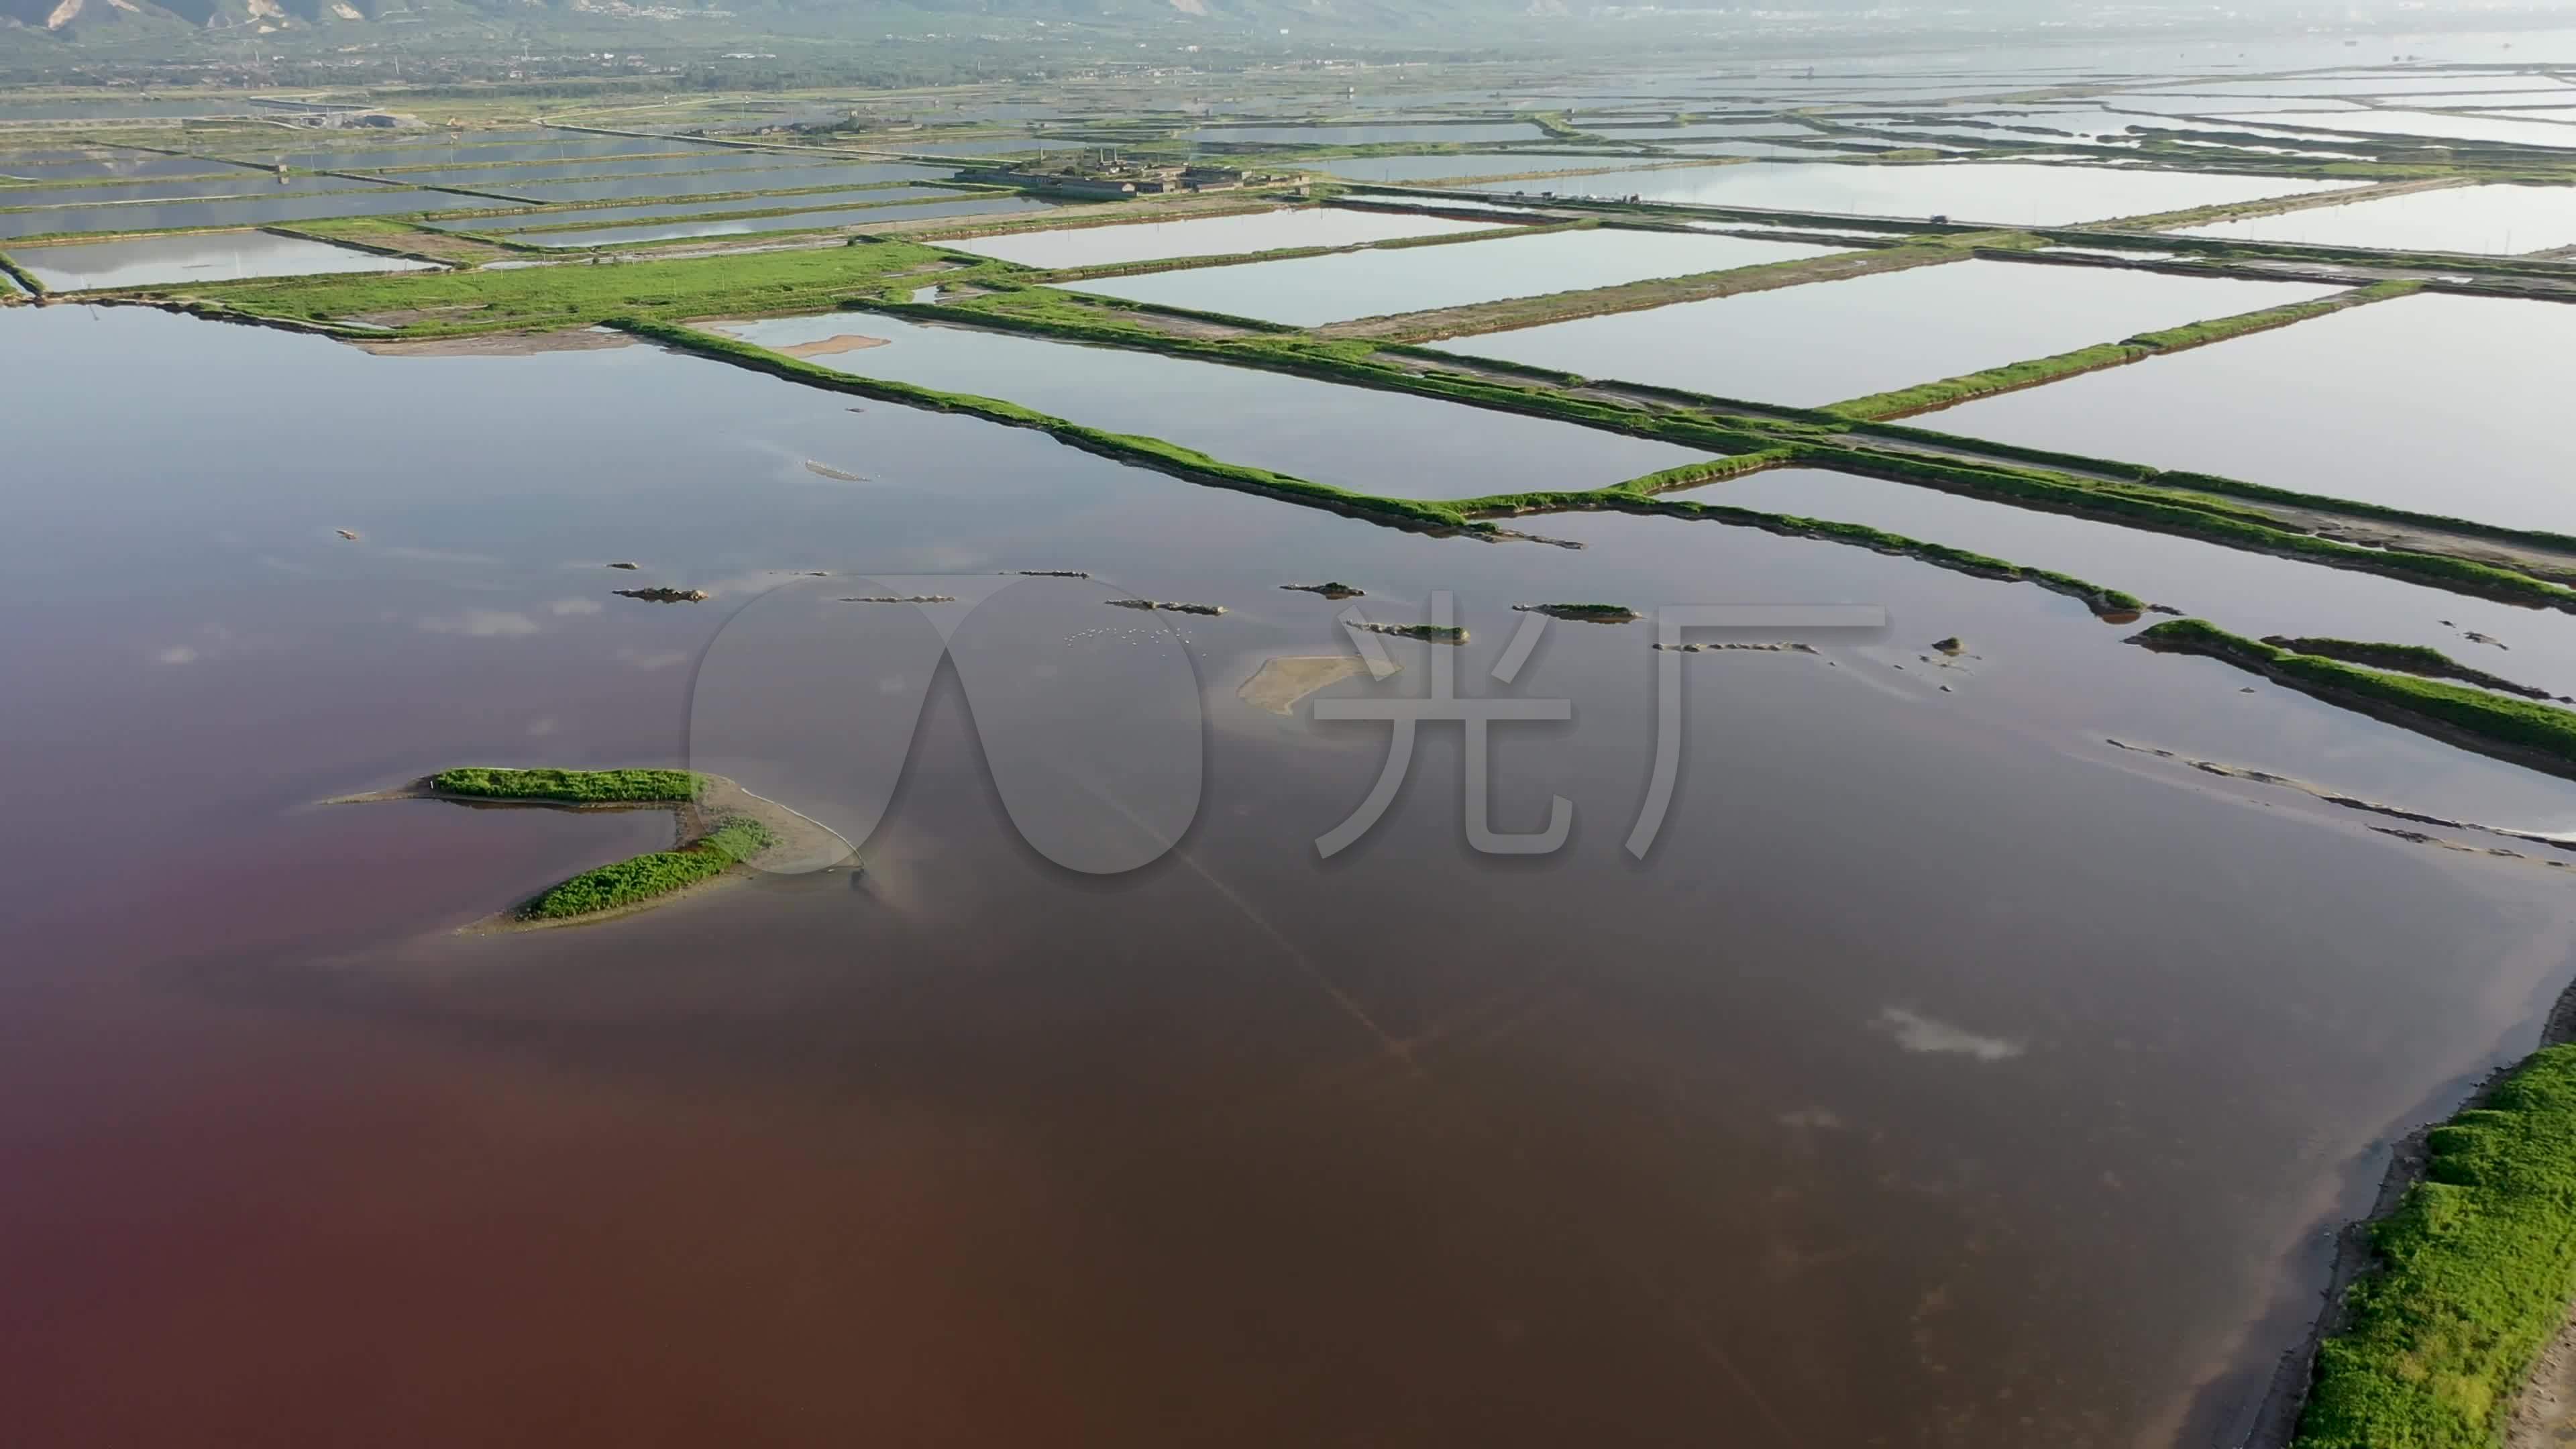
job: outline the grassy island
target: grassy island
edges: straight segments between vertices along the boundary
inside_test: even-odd
[[[2481,1100],[2429,1133],[2425,1174],[2371,1234],[2380,1266],[2354,1284],[2345,1301],[2345,1323],[2320,1346],[2313,1387],[2293,1449],[2489,1449],[2498,1442],[2525,1376],[2576,1298],[2576,1046],[2559,1045],[2535,1053]]]
[[[429,789],[438,794],[501,801],[518,801],[573,805],[672,804],[696,801],[705,789],[706,778],[694,772],[665,769],[572,770],[459,767],[429,776]]]
[[[702,837],[674,850],[648,853],[586,871],[545,891],[520,910],[523,920],[556,921],[612,910],[662,896],[715,876],[775,843],[776,833],[747,816],[724,819]]]

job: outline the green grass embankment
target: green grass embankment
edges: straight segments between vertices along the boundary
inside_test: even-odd
[[[1119,308],[1077,304],[1035,308],[1015,305],[1012,295],[999,294],[936,306],[877,300],[864,304],[871,310],[928,321],[964,322],[1069,341],[1094,343],[1275,371],[1548,418],[1719,452],[1740,452],[1771,446],[1772,439],[1707,418],[1621,407],[1550,390],[1494,382],[1451,371],[1418,372],[1373,361],[1375,345],[1359,341],[1320,341],[1267,323],[1268,334],[1230,338],[1188,338],[1118,321]]]
[[[1162,471],[1196,481],[1318,506],[1402,527],[1466,532],[1477,527],[1455,509],[1444,504],[1367,495],[1254,467],[1226,462],[1162,439],[1115,433],[1057,418],[1011,402],[840,372],[731,338],[636,318],[615,318],[606,323],[665,345],[809,384],[936,411],[959,413],[988,421],[1045,432],[1060,442],[1119,461]]]
[[[2275,637],[2263,639],[2264,644],[2296,653],[2334,659],[2363,666],[2464,683],[2540,700],[2554,699],[2550,693],[2459,662],[2431,647],[2319,637]]]
[[[1494,240],[1564,231],[1597,229],[1601,224],[1593,218],[1554,223],[1493,225],[1474,231],[1439,233],[1330,246],[1307,246],[1191,257],[1160,258],[1039,271],[1013,280],[1030,286],[1057,286],[1085,281],[1266,262],[1292,260],[1358,251],[1393,250]]]
[[[2576,1288],[2576,1046],[2558,1045],[2534,1053],[2475,1104],[2429,1132],[2426,1172],[2371,1234],[2380,1262],[2347,1293],[2343,1328],[2320,1345],[2313,1384],[2292,1449],[2493,1449],[2533,1362],[2564,1321]]]
[[[2356,571],[2375,573],[2460,593],[2526,605],[2576,611],[2576,590],[2511,570],[2448,555],[2354,546],[2264,521],[2249,511],[2231,509],[2222,501],[2135,484],[2099,483],[2029,470],[1987,467],[1921,456],[1809,443],[1800,445],[1801,459],[1842,471],[1906,482],[2048,510],[2091,516],[2257,552],[2269,553]]]
[[[0,252],[0,273],[4,273],[30,296],[44,296],[49,289],[5,252]]]
[[[2145,610],[2146,602],[2133,595],[2075,576],[2016,563],[1863,525],[1656,496],[1657,492],[1800,461],[1797,448],[1784,447],[1660,471],[1607,488],[1490,496],[1456,501],[1452,506],[1471,519],[1578,511],[1612,511],[1647,514],[1751,528],[1778,535],[1867,548],[1874,552],[1910,558],[1947,570],[1999,581],[2030,583],[2078,599],[2098,615],[2129,620]]]
[[[673,804],[694,801],[704,790],[705,778],[690,771],[663,769],[626,769],[590,771],[537,768],[458,767],[429,776],[430,789],[442,794],[503,801],[521,801],[576,805],[617,804]]]
[[[2576,777],[2576,712],[2528,699],[2505,698],[2483,690],[2292,651],[2231,634],[2203,620],[2183,619],[2158,624],[2136,636],[2139,643],[2161,651],[2199,654],[2216,658],[2318,698],[2456,744],[2554,774]]]
[[[777,838],[768,827],[750,819],[737,817],[725,820],[701,838],[673,850],[643,854],[583,872],[543,892],[519,911],[523,920],[556,921],[612,910],[662,896],[715,876],[766,849]]]
[[[366,314],[430,314],[431,320],[405,328],[405,336],[444,336],[506,330],[539,330],[592,324],[613,315],[680,317],[828,308],[855,290],[883,283],[895,273],[940,265],[939,252],[902,241],[715,258],[588,265],[579,262],[514,270],[446,273],[356,273],[327,278],[140,288],[144,295],[194,297],[251,315],[315,323]]]

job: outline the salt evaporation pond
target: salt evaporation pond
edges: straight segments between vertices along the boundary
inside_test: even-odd
[[[855,207],[733,219],[716,219],[660,225],[640,225],[561,233],[541,232],[528,234],[528,241],[551,248],[617,245],[708,236],[891,223],[933,217],[1018,213],[1048,209],[1049,203],[1020,196],[993,196],[946,202]]]
[[[328,190],[348,190],[361,184],[334,177],[298,176],[284,178],[240,167],[227,174],[194,179],[145,181],[132,184],[0,187],[0,208],[67,206],[100,206],[213,197],[243,197],[310,193]]]
[[[1726,269],[1826,254],[1831,248],[1696,234],[1593,229],[1197,269],[1079,282],[1074,289],[1145,302],[1303,326]]]
[[[1506,360],[1591,377],[1668,386],[1720,396],[1805,406],[1820,406],[2127,338],[2133,334],[2333,295],[2343,289],[2324,285],[2178,277],[2150,272],[1969,260],[1459,338],[1430,344],[1444,351]]]
[[[1950,216],[1964,222],[2061,225],[2159,213],[2213,204],[2346,188],[2364,183],[2024,163],[1868,164],[1754,162],[1735,166],[1623,172],[1586,177],[1566,190],[1611,198],[1636,194],[1649,201],[1902,217]],[[1477,188],[1489,191],[1533,190],[1529,183],[1495,182]]]
[[[1546,131],[1530,123],[1438,123],[1414,125],[1354,125],[1207,127],[1189,134],[1192,142],[1303,146],[1437,143],[1475,143],[1546,139]]]
[[[1317,168],[1331,175],[1357,181],[1391,184],[1447,181],[1462,177],[1513,176],[1528,173],[1571,171],[1597,171],[1633,163],[1624,158],[1610,156],[1515,153],[1476,153],[1461,155],[1393,156],[1330,159],[1317,163]]]
[[[50,208],[0,214],[0,239],[58,233],[138,232],[170,229],[240,227],[345,216],[402,214],[444,208],[456,200],[452,195],[434,191],[378,186],[345,192],[229,200]]]
[[[2576,187],[2500,185],[2443,188],[2185,228],[2176,234],[2237,239],[2405,250],[2511,254],[2548,250],[2576,243]]]
[[[922,325],[878,313],[845,313],[729,324],[723,330],[763,346],[795,352],[836,370],[1007,400],[1086,425],[1166,439],[1217,457],[1373,495],[1433,498],[1603,486],[1705,459],[1708,455],[1672,445],[1402,394],[1353,388],[1270,372],[960,328]]]
[[[908,164],[809,165],[672,177],[650,175],[561,181],[542,180],[506,186],[497,181],[484,183],[488,188],[546,201],[572,202],[761,190],[772,191],[811,186],[858,186],[881,183],[945,180],[951,173],[940,168]]]
[[[484,233],[508,233],[539,227],[582,225],[675,216],[707,216],[760,211],[778,211],[783,208],[864,205],[932,197],[955,197],[957,192],[925,187],[879,187],[832,192],[804,193],[790,196],[759,195],[723,200],[672,198],[630,205],[549,209],[496,216],[468,216],[431,220],[427,224],[442,230]]]
[[[1489,224],[1413,214],[1316,207],[1199,219],[1092,226],[963,239],[945,244],[949,249],[1047,269],[1248,253],[1301,247],[1338,246],[1483,229]]]
[[[2532,360],[2576,355],[2576,308],[2545,302],[2417,294],[2022,392],[1975,401],[1918,421],[1944,431],[2180,470],[2209,472],[2282,487],[2495,524],[2576,533],[2576,489],[2570,489],[2561,374]]]
[[[61,291],[333,273],[429,270],[427,262],[379,255],[261,231],[246,231],[139,238],[117,241],[34,245],[15,248],[9,254],[49,289]]]

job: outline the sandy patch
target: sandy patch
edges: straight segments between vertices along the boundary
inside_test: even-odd
[[[413,341],[363,341],[356,344],[371,354],[390,356],[519,356],[568,351],[616,349],[634,345],[635,339],[626,333],[603,329],[584,328],[538,333],[507,333]]]
[[[842,334],[824,339],[782,347],[777,350],[789,356],[808,358],[836,355],[887,345],[888,339],[856,334]]]
[[[1356,656],[1277,656],[1265,660],[1256,673],[1239,688],[1238,697],[1260,709],[1285,717],[1293,717],[1295,704],[1318,689],[1364,672],[1366,666]]]

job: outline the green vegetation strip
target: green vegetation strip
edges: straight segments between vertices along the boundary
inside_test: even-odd
[[[2201,654],[2227,662],[2328,702],[2517,763],[2576,778],[2576,712],[2525,699],[2507,699],[2482,690],[2293,651],[2228,633],[2200,619],[2183,619],[2157,624],[2135,637],[2139,643],[2160,651]]]
[[[1947,570],[1998,581],[2026,582],[2081,600],[2098,615],[2131,620],[2148,607],[2134,595],[2070,575],[2036,568],[1863,525],[1653,496],[1653,491],[1747,472],[1798,460],[1796,450],[1785,448],[1654,473],[1611,488],[1495,496],[1460,501],[1451,505],[1472,518],[1589,510],[1650,514],[1757,529],[1772,534],[1867,548],[1874,552],[1913,559]]]
[[[324,322],[353,315],[450,309],[435,326],[406,329],[407,337],[590,325],[613,315],[685,317],[829,307],[855,289],[883,283],[897,273],[939,266],[940,254],[928,247],[898,242],[871,243],[730,257],[708,264],[688,259],[599,265],[571,263],[510,270],[449,273],[356,273],[291,281],[139,289],[150,295],[199,297],[251,314]]]
[[[704,777],[689,771],[662,769],[577,770],[463,767],[444,770],[428,778],[437,793],[502,801],[521,801],[579,805],[608,804],[674,804],[697,800],[705,785]]]
[[[2421,290],[2422,281],[2409,279],[2375,284],[2317,300],[2269,308],[2136,335],[2119,342],[2100,344],[2045,358],[2030,360],[1831,405],[1826,411],[1853,419],[1884,420],[1948,407],[1973,399],[2033,386],[2174,351],[2286,325]]]
[[[2441,651],[2423,646],[2312,637],[2275,637],[2264,639],[2266,645],[2297,653],[2438,679],[2447,679],[2540,700],[2555,698],[2548,691],[2526,685],[2453,660]]]
[[[1800,459],[1843,471],[1907,482],[2049,510],[2086,515],[2252,551],[2269,553],[2356,571],[2377,573],[2451,591],[2526,605],[2576,611],[2576,590],[2497,566],[2442,554],[2359,547],[2301,532],[2216,500],[2141,485],[2095,482],[2031,470],[1983,466],[1913,454],[1818,444],[1798,444]]]
[[[714,876],[767,848],[777,838],[768,827],[745,817],[733,817],[695,841],[671,851],[647,853],[581,873],[545,891],[521,909],[522,918],[535,921],[561,920],[607,911],[665,895]]]
[[[2536,1052],[2476,1104],[2429,1133],[2426,1173],[2371,1235],[2381,1263],[2346,1295],[2344,1329],[2321,1344],[2313,1386],[2293,1449],[2489,1449],[2499,1441],[2521,1384],[2538,1354],[2560,1328],[2576,1289],[2576,1046],[2559,1045]]]
[[[41,282],[6,253],[0,253],[0,273],[5,273],[30,295],[43,296],[48,290]]]

